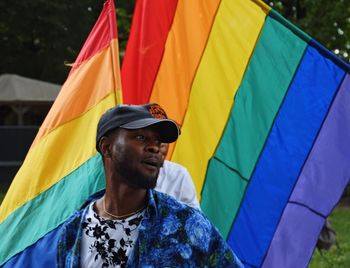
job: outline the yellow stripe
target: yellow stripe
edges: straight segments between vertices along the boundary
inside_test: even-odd
[[[221,2],[204,54],[193,83],[188,108],[182,128],[182,134],[176,145],[172,160],[186,166],[192,175],[199,197],[202,188],[208,161],[214,153],[223,131],[233,104],[233,98],[238,88],[264,22],[267,12],[266,7],[257,5],[252,1],[242,0],[227,0]]]
[[[115,105],[115,93],[113,92],[82,116],[59,127],[51,132],[40,141],[28,154],[21,168],[17,174],[0,208],[0,223],[13,211],[52,186],[77,168],[96,153],[95,147],[96,127],[99,119],[104,112],[109,108]]]

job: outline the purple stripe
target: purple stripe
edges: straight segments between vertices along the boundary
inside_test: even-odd
[[[294,204],[288,204],[286,207],[277,230],[273,239],[270,249],[262,267],[281,267],[285,268],[306,267],[313,253],[313,250],[317,240],[320,230],[321,230],[325,220],[320,216],[312,212],[305,207]]]
[[[322,129],[301,174],[296,187],[290,199],[292,202],[302,203],[323,215],[328,216],[335,205],[339,200],[350,177],[350,151],[348,147],[350,143],[350,75],[348,74],[345,78]]]
[[[294,202],[302,204],[303,206],[293,204],[289,204],[284,213],[274,236],[263,266],[268,267],[302,267],[306,266],[310,259],[320,231],[324,221],[321,215],[326,218],[339,200],[349,180],[350,174],[350,150],[346,147],[350,142],[350,75],[348,74],[345,78],[337,95],[306,163],[290,199],[290,202]]]

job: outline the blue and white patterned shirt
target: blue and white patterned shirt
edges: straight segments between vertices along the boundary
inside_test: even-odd
[[[127,263],[127,267],[244,267],[224,240],[218,231],[201,212],[177,201],[173,198],[165,194],[152,190],[148,190],[148,205],[145,211],[144,216],[139,226],[139,234],[134,246],[133,250],[130,254]],[[82,234],[85,215],[89,208],[90,199],[85,207],[80,210],[75,212],[66,222],[62,228],[59,240],[57,254],[57,267],[80,267],[80,251]],[[92,197],[92,199],[96,199],[103,195],[102,191]]]

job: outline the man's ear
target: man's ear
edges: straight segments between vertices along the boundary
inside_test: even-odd
[[[104,137],[101,138],[99,144],[100,151],[103,156],[103,158],[109,158],[111,157],[111,153],[112,145],[111,141],[109,137],[104,136]]]

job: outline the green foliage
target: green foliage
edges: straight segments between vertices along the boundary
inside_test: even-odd
[[[2,202],[2,201],[5,196],[5,193],[1,192],[0,193],[0,206]]]
[[[350,182],[347,187],[346,187],[344,192],[342,198],[350,198]]]
[[[129,35],[132,18],[132,14],[135,2],[135,0],[128,0],[130,1],[117,2],[117,14],[118,34],[120,51],[121,55],[124,55],[124,53]]]
[[[80,1],[62,0],[59,1],[55,0],[47,1],[43,0],[23,1],[4,0],[0,2],[0,50],[2,55],[0,65],[0,73],[14,73],[51,82],[64,83],[70,69],[64,63],[73,63],[102,9],[103,1],[89,0]],[[130,26],[134,2],[134,1],[120,1],[117,11],[118,15],[118,27],[121,47],[121,51],[125,48]]]
[[[350,62],[350,7],[349,0],[338,0],[336,1],[322,0],[263,0],[275,9],[288,19],[298,26],[322,44],[345,60]]]
[[[35,78],[59,83],[63,82],[70,69],[64,65],[64,62],[73,62],[86,37],[96,18],[100,7],[96,6],[97,1],[80,1],[73,5],[71,1],[46,1],[42,0],[32,1],[14,1],[6,0],[0,2],[0,19],[1,52],[5,55],[2,59],[0,67],[0,73],[15,73]]]
[[[337,240],[339,244],[340,250],[335,245],[328,251],[322,251],[322,257],[318,250],[315,251],[309,266],[311,268],[320,268],[343,267],[350,267],[350,211],[350,206],[343,207],[339,207],[334,210],[329,219],[333,228],[334,228],[337,234]]]

